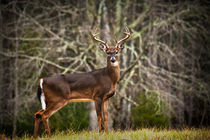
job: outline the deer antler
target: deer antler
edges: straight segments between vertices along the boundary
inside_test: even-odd
[[[108,48],[107,41],[105,42],[95,37],[100,33],[97,33],[97,27],[95,31],[92,35],[94,39],[102,44],[107,48]]]
[[[123,33],[127,36],[117,42],[117,44],[121,44],[122,43],[130,37],[130,32],[128,28],[126,26],[125,30],[127,30]]]

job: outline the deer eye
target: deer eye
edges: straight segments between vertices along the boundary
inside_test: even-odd
[[[116,54],[118,54],[117,50],[115,53]]]
[[[112,53],[108,52],[106,53],[109,55]]]

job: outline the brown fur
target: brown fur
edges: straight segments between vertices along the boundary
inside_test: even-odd
[[[97,115],[99,132],[101,132],[101,127],[102,113],[103,115],[103,119],[104,123],[105,131],[108,131],[107,122],[108,114],[107,109],[108,99],[114,95],[117,87],[117,83],[120,77],[120,70],[117,53],[122,50],[124,41],[130,37],[130,32],[126,27],[125,37],[116,43],[115,47],[109,47],[107,43],[101,40],[96,38],[97,34],[93,34],[93,38],[97,41],[100,42],[101,48],[107,55],[107,67],[89,72],[87,73],[58,75],[50,77],[43,78],[42,91],[44,93],[46,106],[46,110],[41,110],[35,113],[34,137],[38,137],[38,130],[40,121],[42,120],[46,131],[50,136],[50,128],[48,124],[48,120],[51,115],[60,109],[64,106],[69,102],[77,102],[95,101],[95,107]],[[41,90],[38,90],[38,96],[41,96]],[[118,62],[118,65],[113,66],[114,62]]]

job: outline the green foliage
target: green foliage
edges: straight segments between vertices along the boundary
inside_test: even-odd
[[[155,92],[153,92],[149,94],[151,95],[145,94],[139,94],[139,95],[136,100],[136,102],[140,105],[135,107],[132,110],[132,117],[133,123],[135,128],[148,127],[155,127],[162,128],[169,127],[169,118],[165,113],[166,107],[163,101],[160,100]]]
[[[88,116],[87,103],[71,103],[69,104],[63,108],[58,112],[50,118],[50,125],[52,130],[65,130],[70,129],[76,131],[83,130],[88,128],[89,124]]]

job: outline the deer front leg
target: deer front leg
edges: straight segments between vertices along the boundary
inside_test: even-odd
[[[101,131],[101,127],[102,113],[102,100],[100,99],[96,100],[95,101],[95,107],[97,116],[98,124],[99,134]]]
[[[103,113],[104,127],[106,132],[108,132],[108,127],[107,123],[108,119],[108,111],[107,110],[108,100],[106,100],[103,104]]]

